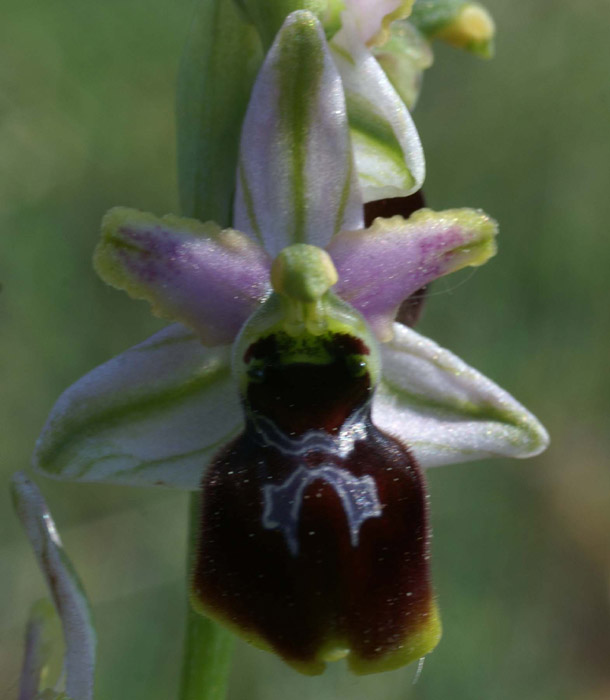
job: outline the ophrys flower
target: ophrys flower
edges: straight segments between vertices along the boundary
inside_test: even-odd
[[[481,212],[459,210],[377,220],[364,230],[362,200],[353,159],[343,86],[319,24],[311,14],[297,11],[286,20],[257,79],[243,127],[233,229],[171,216],[162,219],[125,209],[112,210],[105,220],[95,265],[105,280],[151,302],[156,312],[190,326],[174,325],[90,373],[59,398],[35,451],[37,467],[53,477],[204,489],[200,555],[193,575],[193,598],[199,607],[236,628],[250,641],[274,650],[300,670],[317,674],[327,661],[345,655],[355,672],[368,672],[396,667],[430,651],[441,632],[429,579],[425,492],[420,467],[498,454],[525,457],[543,450],[548,436],[535,418],[507,394],[442,348],[392,320],[402,300],[431,280],[466,265],[482,264],[494,251],[495,224]]]

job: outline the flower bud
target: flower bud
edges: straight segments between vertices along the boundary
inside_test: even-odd
[[[411,20],[423,34],[430,38],[438,38],[455,47],[464,49],[485,58],[490,58],[493,54],[493,41],[495,33],[495,26],[492,16],[486,8],[475,2],[464,2],[460,0],[432,0],[428,2],[417,3],[414,8]]]

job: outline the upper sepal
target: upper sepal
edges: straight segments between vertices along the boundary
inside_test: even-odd
[[[158,485],[197,490],[205,466],[216,451],[240,430],[242,421],[238,398],[231,377],[229,348],[204,348],[193,333],[176,323],[90,372],[63,393],[53,407],[37,443],[33,459],[35,469],[47,476],[59,479],[114,483],[139,486]]]
[[[223,230],[212,222],[204,223],[171,215],[160,218],[128,208],[118,207],[107,212],[102,224],[102,236],[94,257],[95,268],[104,281],[127,292],[133,297],[149,301],[155,314],[170,320],[178,320],[193,328],[206,346],[231,342],[246,319],[269,292],[268,279],[270,260],[264,250],[247,236],[231,229]]]
[[[258,239],[269,253],[275,256],[284,248],[295,243],[306,243],[325,247],[335,232],[342,228],[359,228],[362,224],[362,204],[352,163],[352,154],[341,80],[331,58],[321,25],[310,12],[301,11],[290,14],[277,36],[254,86],[242,131],[234,219],[234,226]]]
[[[524,458],[534,456],[545,450],[549,443],[548,433],[536,418],[509,394],[449,351],[401,324],[395,324],[393,340],[382,346],[383,375],[373,403],[373,421],[379,428],[399,438],[412,449],[421,466],[428,467],[497,456]]]

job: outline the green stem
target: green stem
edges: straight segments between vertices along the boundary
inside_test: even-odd
[[[233,635],[210,619],[194,611],[191,605],[187,601],[187,616],[184,642],[182,676],[179,700],[221,700],[225,699],[234,640]],[[189,523],[188,572],[190,578],[196,552],[200,505],[200,494],[196,492],[190,496]]]

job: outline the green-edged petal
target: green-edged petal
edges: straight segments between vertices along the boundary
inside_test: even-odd
[[[330,55],[321,25],[311,12],[299,11],[290,15],[277,36],[254,86],[242,133],[234,225],[259,240],[270,254],[275,255],[293,243],[305,243],[324,247],[335,232],[343,228],[360,228],[362,224],[362,204],[352,166],[352,155],[341,81]]]
[[[194,334],[176,323],[87,374],[63,393],[53,408],[36,446],[34,457],[34,467],[46,476],[75,481],[105,482],[132,485],[158,485],[197,490],[206,465],[217,450],[239,431],[242,421],[239,403],[230,372],[230,352],[228,347],[204,348]]]
[[[498,225],[480,210],[459,209],[436,212],[422,208],[406,219],[399,216],[375,219],[370,228],[357,231],[343,231],[335,237],[328,248],[337,270],[339,279],[335,292],[363,314],[381,341],[388,341],[393,335],[393,322],[401,303],[417,291],[437,278],[468,266],[483,265],[496,251],[495,237]]]
[[[408,110],[378,62],[360,38],[356,30],[347,23],[331,42],[334,59],[341,76],[345,93],[349,121],[356,166],[363,198],[365,202],[411,194],[421,188],[425,175],[425,164],[423,151],[417,130]]]
[[[243,323],[269,293],[269,278],[270,259],[263,249],[246,235],[231,229],[222,229],[213,222],[204,223],[174,216],[157,217],[130,209],[120,207],[108,211],[102,225],[102,238],[96,250],[94,261],[97,272],[106,282],[129,293],[133,298],[149,300],[154,313],[169,320],[181,321],[195,330],[204,344],[209,345],[231,343]]]
[[[65,643],[66,694],[75,700],[91,700],[93,696],[96,638],[88,602],[81,583],[65,552],[51,515],[39,490],[21,471],[14,475],[12,483],[12,493],[15,509],[24,527],[44,576],[62,625]]]
[[[497,456],[524,458],[536,455],[544,450],[549,442],[548,434],[538,420],[509,394],[447,350],[402,324],[395,324],[393,340],[382,346],[383,378],[375,396],[373,407],[373,420],[378,427],[399,438],[413,451],[420,464],[427,467]]]

